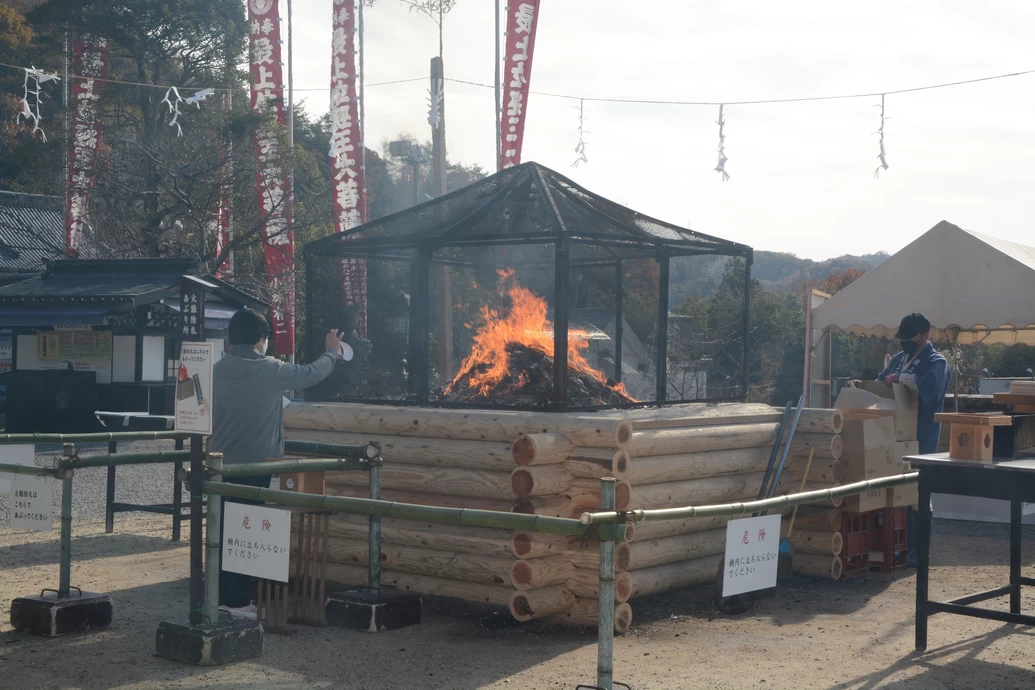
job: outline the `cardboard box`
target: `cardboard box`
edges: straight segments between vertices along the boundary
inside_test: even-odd
[[[877,409],[894,411],[894,416],[896,435],[896,441],[917,441],[918,398],[916,393],[905,386],[897,383],[889,386],[883,382],[862,382],[859,387],[863,390],[874,394],[881,398],[876,405]]]
[[[841,433],[844,448],[844,452],[859,451],[870,448],[892,447],[896,441],[896,431],[893,417],[884,417],[851,412],[845,414],[844,428]]]
[[[851,496],[845,497],[841,508],[843,512],[850,513],[857,513],[886,508],[888,500],[887,493],[888,489],[874,489],[863,493]]]
[[[895,474],[897,465],[901,464],[900,456],[897,456],[895,446],[890,444],[883,447],[845,450],[840,459],[843,467],[842,483],[844,484],[870,480]]]
[[[887,489],[887,507],[894,508],[906,506],[916,506],[919,501],[918,486],[915,482],[910,484],[891,487]]]
[[[910,464],[903,459],[907,456],[912,456],[919,455],[919,446],[918,441],[908,441],[904,442],[896,442],[894,455],[896,459],[895,468],[895,474],[909,472],[911,468]]]

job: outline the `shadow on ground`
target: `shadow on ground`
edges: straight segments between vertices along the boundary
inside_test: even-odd
[[[152,536],[136,534],[95,534],[76,537],[73,530],[72,545],[72,563],[102,558],[110,558],[139,553],[146,553],[181,548],[187,544],[186,539],[174,543],[167,537]],[[56,540],[47,540],[0,547],[0,569],[34,566],[55,565],[60,561],[60,543]]]
[[[426,599],[423,625],[379,634],[300,626],[295,636],[266,635],[263,657],[230,667],[198,668],[154,657],[156,628],[162,620],[185,621],[187,614],[188,580],[177,581],[111,592],[115,604],[112,628],[53,639],[34,637],[11,631],[0,634],[0,671],[21,688],[104,688],[145,684],[151,687],[170,687],[191,678],[194,686],[305,688],[316,686],[362,688],[369,690],[407,687],[435,690],[478,687],[490,684],[597,641],[595,633],[559,630],[541,625],[520,625],[505,610],[432,597]],[[233,668],[248,672],[234,681]],[[585,668],[587,679],[594,669]]]

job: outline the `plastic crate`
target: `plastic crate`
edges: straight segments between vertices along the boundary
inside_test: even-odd
[[[876,572],[890,573],[902,571],[906,568],[908,550],[907,535],[907,507],[898,507],[874,511],[870,520],[869,533],[871,556],[870,561],[871,569]]]
[[[842,580],[848,580],[868,574],[870,570],[870,525],[872,521],[869,513],[843,513],[842,522],[842,531],[843,545],[840,557],[842,561]]]

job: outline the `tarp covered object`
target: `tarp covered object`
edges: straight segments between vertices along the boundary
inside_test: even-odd
[[[1035,345],[1035,248],[965,230],[943,220],[903,249],[816,308],[812,314],[812,328],[839,330],[857,335],[893,337],[902,317],[910,312],[920,312],[931,321],[933,338],[950,340],[957,331],[960,344],[995,343]]]

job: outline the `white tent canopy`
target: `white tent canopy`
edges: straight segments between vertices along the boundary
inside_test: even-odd
[[[812,327],[869,336],[892,337],[902,317],[910,312],[920,312],[931,321],[933,339],[958,337],[959,344],[995,343],[1035,345],[1035,247],[1025,246],[964,230],[943,220],[903,249],[816,308],[812,314]]]

